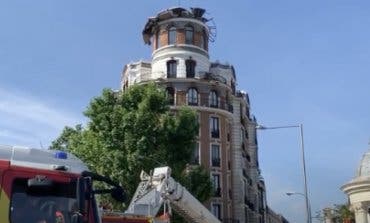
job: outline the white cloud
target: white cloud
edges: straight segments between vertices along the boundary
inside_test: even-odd
[[[18,117],[22,119],[26,119],[34,122],[38,122],[49,126],[55,128],[59,128],[61,124],[70,123],[77,123],[79,120],[71,115],[56,108],[53,108],[45,104],[41,101],[25,95],[18,95],[0,88],[0,114],[5,115],[9,115],[13,117]]]
[[[40,99],[33,97],[28,94],[15,89],[5,89],[0,86],[0,144],[13,144],[39,147],[41,143],[47,146],[56,136],[58,136],[65,125],[73,126],[84,121],[80,111],[76,112],[77,114],[67,111],[63,108],[54,106],[47,104]]]

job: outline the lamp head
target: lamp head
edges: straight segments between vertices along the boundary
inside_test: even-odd
[[[262,125],[257,124],[255,128],[258,130],[264,130],[268,128]]]

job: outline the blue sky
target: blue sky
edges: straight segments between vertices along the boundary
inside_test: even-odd
[[[352,178],[362,155],[369,148],[370,126],[370,76],[370,2],[366,0],[320,0],[302,1],[290,0],[228,1],[196,0],[188,1],[182,0],[180,4],[184,7],[196,6],[206,8],[208,17],[213,17],[217,27],[217,39],[210,47],[211,60],[233,64],[236,70],[239,89],[249,92],[253,112],[261,125],[274,126],[303,123],[305,142],[309,189],[313,212],[336,203],[343,203],[347,199],[338,188]],[[65,125],[74,125],[85,121],[82,113],[92,97],[99,95],[103,87],[118,88],[122,69],[125,64],[139,59],[150,60],[151,49],[142,42],[141,32],[147,18],[166,8],[179,5],[178,0],[136,1],[111,0],[107,1],[31,1],[3,0],[0,4],[0,143],[46,147],[57,136]],[[268,204],[275,210],[283,214],[292,222],[304,222],[304,200],[298,196],[288,197],[284,194],[288,191],[303,192],[298,129],[281,129],[259,132],[259,152],[261,168],[267,185]]]

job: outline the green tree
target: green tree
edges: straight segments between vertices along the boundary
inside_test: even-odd
[[[334,214],[340,222],[347,223],[352,223],[350,222],[354,221],[354,213],[349,209],[349,205],[347,204],[335,204],[334,207]]]
[[[130,200],[139,182],[140,170],[148,171],[161,164],[171,166],[173,177],[188,186],[190,191],[196,195],[203,201],[209,198],[211,194],[211,185],[208,172],[201,167],[193,168],[189,171],[184,171],[191,156],[199,126],[196,120],[196,113],[192,110],[185,107],[174,112],[170,110],[165,92],[163,89],[153,84],[131,86],[126,92],[118,92],[108,89],[104,89],[101,96],[92,99],[84,114],[89,119],[85,128],[78,124],[75,128],[65,127],[60,136],[52,142],[50,149],[56,149],[70,151],[85,162],[91,170],[103,175],[108,176],[122,184]]]
[[[316,218],[321,220],[323,221],[326,219],[324,218],[329,218],[331,221],[341,223],[351,223],[355,222],[355,219],[354,214],[349,208],[349,204],[334,204],[334,207],[332,208],[326,208],[321,211],[318,211],[316,217]]]

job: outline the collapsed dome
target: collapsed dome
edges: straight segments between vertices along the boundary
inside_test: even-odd
[[[164,27],[159,27],[165,23],[168,27],[167,21],[169,22],[173,21],[174,23],[180,20],[185,21],[192,25],[197,25],[202,27],[197,29],[201,29],[206,34],[208,42],[208,35],[209,33],[208,26],[205,24],[210,20],[202,16],[205,14],[205,9],[199,8],[190,8],[190,10],[185,9],[180,7],[175,7],[177,8],[172,8],[164,10],[160,12],[154,17],[150,17],[145,25],[144,29],[142,32],[144,43],[150,45],[151,43],[151,39],[154,35],[158,35],[158,31],[162,31]]]

